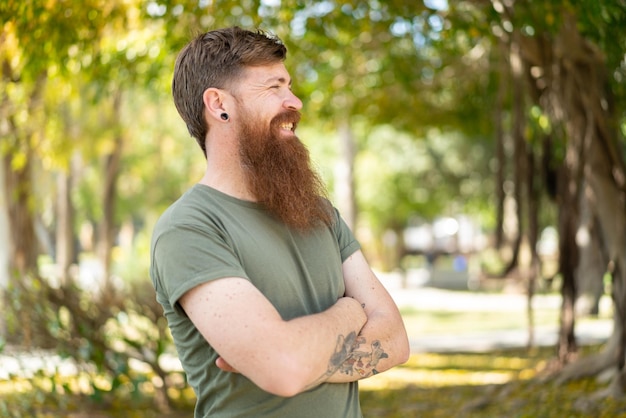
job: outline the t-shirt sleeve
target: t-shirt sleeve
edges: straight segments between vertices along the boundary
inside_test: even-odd
[[[336,208],[334,208],[336,220],[334,224],[334,232],[337,238],[342,262],[361,248],[360,243],[356,239],[354,235]]]
[[[155,286],[165,295],[170,305],[180,313],[184,313],[178,303],[181,296],[191,289],[203,283],[213,280],[229,277],[237,277],[248,278],[237,256],[219,231],[206,228],[202,229],[192,226],[179,225],[171,227],[160,235],[154,244],[152,272]]]

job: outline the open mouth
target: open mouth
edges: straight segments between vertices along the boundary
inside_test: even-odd
[[[287,130],[292,132],[295,130],[296,124],[292,122],[284,122],[279,125],[281,130]]]
[[[293,111],[285,112],[278,115],[273,119],[271,124],[277,129],[281,132],[288,133],[294,133],[298,125],[300,118],[299,112]]]

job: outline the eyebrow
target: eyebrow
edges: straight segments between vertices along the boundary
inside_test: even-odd
[[[292,80],[281,76],[274,76],[276,77],[271,77],[266,80],[265,83],[266,84],[270,84],[276,82],[283,84],[288,84],[290,87],[292,83]]]

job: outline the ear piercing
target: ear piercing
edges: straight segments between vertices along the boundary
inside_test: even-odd
[[[225,121],[229,119],[229,117],[227,113],[221,113],[220,118]]]

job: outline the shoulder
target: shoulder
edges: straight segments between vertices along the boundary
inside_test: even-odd
[[[342,260],[345,261],[348,257],[361,248],[360,245],[353,232],[345,221],[336,207],[329,202],[328,203],[331,210],[332,222],[330,228],[338,244]]]
[[[217,216],[213,214],[217,205],[212,200],[210,194],[200,188],[193,186],[163,212],[155,224],[153,230],[151,243],[154,250],[158,243],[162,244],[164,239],[175,242],[178,241],[178,237],[188,237],[190,232],[210,231],[215,229]]]
[[[214,196],[210,193],[210,189],[206,189],[195,185],[188,190],[165,210],[157,221],[155,231],[162,229],[167,229],[173,226],[184,224],[191,224],[205,221],[207,216],[217,208]]]

